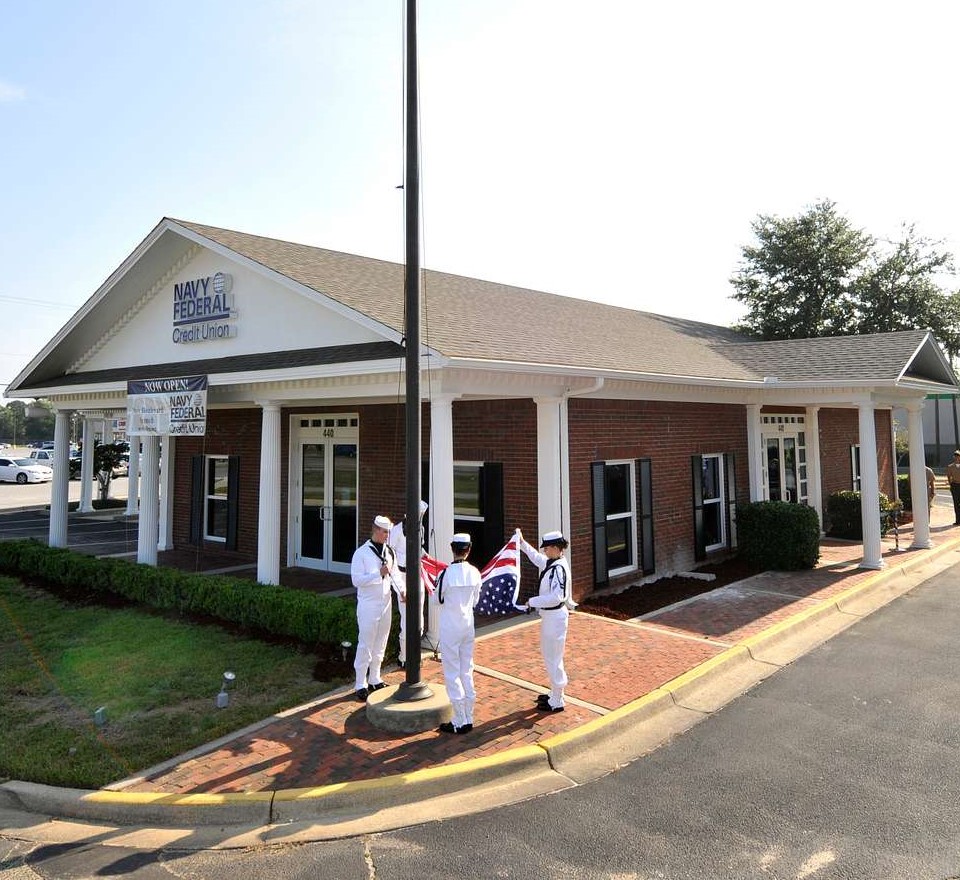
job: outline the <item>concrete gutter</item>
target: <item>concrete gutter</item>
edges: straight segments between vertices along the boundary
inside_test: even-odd
[[[49,822],[47,817],[105,824],[94,827],[99,838],[113,834],[127,846],[155,845],[159,829],[183,829],[170,832],[183,846],[203,848],[326,839],[384,830],[476,812],[566,788],[594,779],[647,753],[709,715],[804,653],[956,562],[957,537],[932,550],[916,554],[869,577],[858,584],[748,638],[631,703],[565,733],[491,756],[382,778],[310,788],[236,794],[195,794],[181,795],[67,789],[17,781],[0,784],[0,827],[8,826],[5,833],[48,841],[59,832],[75,838],[83,833],[76,825]]]

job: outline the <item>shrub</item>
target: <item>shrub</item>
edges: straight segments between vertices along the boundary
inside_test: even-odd
[[[68,588],[90,598],[113,593],[136,603],[164,610],[210,617],[251,630],[297,640],[311,647],[320,642],[357,641],[357,627],[354,604],[346,599],[258,583],[239,578],[188,573],[174,569],[149,566],[118,559],[100,559],[61,548],[51,548],[36,540],[0,542],[0,571],[8,574],[39,578],[53,585]]]
[[[796,570],[814,567],[819,557],[820,524],[815,510],[805,505],[776,501],[763,501],[738,505],[737,516],[737,525],[740,554],[748,561],[764,569],[785,570]]]
[[[828,497],[827,518],[829,525],[828,534],[832,537],[862,540],[861,493],[849,490],[842,490],[833,493]],[[886,534],[891,524],[889,514],[898,509],[898,505],[890,500],[884,493],[879,493],[879,503],[881,514],[881,534]]]
[[[902,474],[897,476],[898,496],[900,500],[903,511],[912,511],[912,500],[909,474]]]

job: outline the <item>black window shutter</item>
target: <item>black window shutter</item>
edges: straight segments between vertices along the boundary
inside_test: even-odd
[[[655,570],[652,482],[652,461],[648,458],[642,458],[637,460],[640,483],[640,508],[639,512],[640,526],[641,568],[643,574],[652,574]]]
[[[205,493],[204,484],[204,455],[193,455],[191,463],[191,496],[190,519],[190,543],[199,545],[202,541],[203,527],[204,497]]]
[[[735,453],[724,453],[725,494],[727,525],[728,547],[733,548],[738,547],[737,530],[737,507],[736,476]]]
[[[485,560],[492,558],[501,548],[504,541],[503,486],[503,465],[498,462],[484,462],[481,473],[481,509],[484,517],[483,528],[483,542],[481,548],[484,552],[476,557]]]
[[[603,586],[609,582],[607,562],[608,557],[607,548],[605,485],[605,462],[591,462],[592,504],[592,514],[594,549],[594,578],[595,586]]]
[[[240,460],[238,456],[230,456],[228,460],[228,500],[226,548],[230,550],[236,550],[238,545],[239,479],[240,467]]]
[[[706,539],[704,525],[703,498],[703,461],[701,455],[693,455],[691,459],[692,472],[695,556],[695,561],[703,561],[706,557]]]

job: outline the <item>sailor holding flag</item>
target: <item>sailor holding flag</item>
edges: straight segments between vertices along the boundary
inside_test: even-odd
[[[399,581],[395,555],[388,542],[389,533],[393,524],[388,517],[378,515],[374,520],[370,540],[361,545],[353,554],[351,565],[351,580],[357,591],[357,617],[359,634],[354,666],[356,675],[355,691],[358,700],[365,701],[369,693],[387,686],[382,679],[381,670],[392,621],[391,589]]]
[[[541,617],[541,652],[550,683],[550,695],[541,694],[537,699],[537,709],[547,712],[562,712],[564,708],[564,689],[568,682],[563,659],[570,610],[577,606],[572,597],[572,581],[569,563],[564,554],[569,543],[560,531],[551,531],[544,534],[541,543],[541,553],[526,541],[518,528],[515,534],[518,547],[539,570],[539,586],[537,595],[531,596],[526,605],[517,605],[518,610],[529,612],[536,609]]]

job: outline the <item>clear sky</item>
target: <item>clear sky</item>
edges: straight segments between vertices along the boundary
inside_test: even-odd
[[[925,0],[660,3],[626,0],[420,0],[421,105],[424,263],[430,268],[725,325],[742,316],[728,285],[757,214],[794,215],[821,198],[831,198],[854,224],[879,237],[896,236],[905,221],[960,255],[960,183],[955,132],[960,4]],[[13,378],[161,219],[168,216],[392,260],[402,261],[402,0],[86,0],[0,0],[0,307],[0,386]]]

